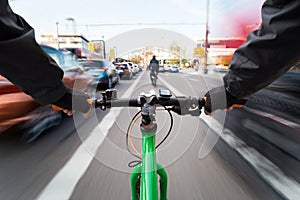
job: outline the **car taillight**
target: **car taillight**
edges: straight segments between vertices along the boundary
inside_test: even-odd
[[[129,69],[124,69],[124,72],[129,72]]]

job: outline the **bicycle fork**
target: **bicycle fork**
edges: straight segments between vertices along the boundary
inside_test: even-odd
[[[155,139],[157,127],[156,123],[152,123],[146,126],[142,124],[140,129],[142,133],[142,163],[136,166],[133,170],[131,176],[131,186],[132,200],[158,200],[158,185],[157,174],[160,178],[160,200],[167,200],[167,185],[168,179],[166,170],[159,164],[156,161]],[[137,186],[139,180],[140,182],[140,192],[138,195]]]

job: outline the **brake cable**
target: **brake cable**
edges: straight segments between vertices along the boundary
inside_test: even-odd
[[[168,138],[173,127],[173,117],[171,111],[170,113],[170,109],[168,109],[165,107],[164,107],[166,111],[168,111],[171,121],[170,127],[168,132],[161,142],[155,147],[157,149],[160,145],[164,143],[167,138]]]
[[[139,164],[141,163],[141,155],[136,148],[132,141],[132,130],[133,126],[136,122],[141,116],[140,113],[142,112],[140,111],[136,113],[132,119],[128,127],[126,135],[126,146],[129,153],[135,157],[139,159],[140,160],[135,160],[128,163],[129,168],[130,167],[134,167]],[[168,111],[171,121],[170,127],[167,134],[166,135],[163,139],[155,148],[156,149],[162,144],[165,142],[165,141],[169,136],[173,127],[173,118],[172,114],[168,108],[164,107],[164,109],[157,109],[160,110],[164,110]],[[128,144],[130,143],[131,148],[133,149],[134,153],[130,150],[129,146]],[[129,141],[128,143],[128,139]]]

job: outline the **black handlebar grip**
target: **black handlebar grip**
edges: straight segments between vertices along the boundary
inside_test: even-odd
[[[137,98],[129,98],[131,99],[125,98],[127,99],[123,98],[125,99],[118,99],[106,101],[107,107],[139,107],[140,105]]]

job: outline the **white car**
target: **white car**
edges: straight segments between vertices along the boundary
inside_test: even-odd
[[[164,68],[165,71],[169,72],[171,69],[172,68],[168,65],[165,65]]]
[[[134,68],[133,69],[137,74],[140,70],[139,66],[137,64],[133,64]]]
[[[129,65],[132,72],[134,76],[139,72],[137,71],[139,70],[135,69],[134,64],[133,62],[122,62],[128,64]]]
[[[176,66],[171,66],[170,71],[171,72],[178,73],[179,72],[179,68]]]

